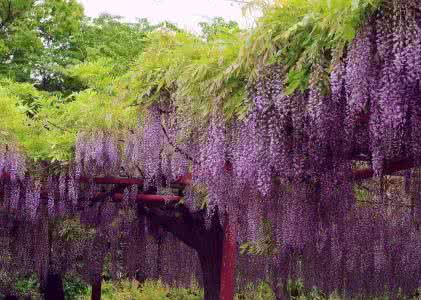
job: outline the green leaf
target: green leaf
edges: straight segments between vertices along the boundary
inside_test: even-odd
[[[354,38],[356,34],[356,32],[354,26],[350,23],[346,23],[344,26],[343,31],[343,35],[344,39],[348,42],[351,42]]]

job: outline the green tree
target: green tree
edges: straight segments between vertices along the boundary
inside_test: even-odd
[[[234,21],[226,21],[221,17],[215,17],[209,22],[200,22],[199,24],[201,28],[202,33],[202,37],[208,41],[209,41],[221,34],[227,33],[231,34],[240,31],[238,23]]]
[[[94,61],[99,59],[106,58],[113,60],[115,65],[120,65],[121,68],[126,68],[130,61],[137,57],[144,49],[146,34],[155,28],[145,19],[140,19],[133,23],[125,23],[121,17],[108,15],[104,14],[97,18],[85,18],[82,23],[81,29],[75,39],[80,46],[84,61]]]
[[[2,12],[0,16],[0,34],[1,38],[0,49],[0,74],[4,76],[20,82],[33,82],[40,88],[46,90],[54,90],[61,89],[63,85],[63,79],[60,75],[60,69],[80,58],[77,48],[74,44],[73,37],[80,29],[80,22],[83,15],[83,7],[75,0],[49,0],[41,1],[19,0],[0,0],[0,7]]]
[[[138,56],[143,50],[146,33],[155,28],[145,19],[141,19],[134,23],[125,23],[120,17],[105,15],[92,19],[83,16],[83,7],[75,0],[47,0],[43,1],[23,0],[0,0],[0,76],[20,82],[29,82],[34,84],[38,89],[53,92],[59,92],[66,95],[87,88],[78,79],[65,71],[69,68],[87,61],[92,62],[107,59],[112,62],[112,69],[118,73],[124,72],[132,60]]]
[[[124,74],[129,68],[135,59],[143,52],[147,42],[147,34],[155,28],[145,19],[140,19],[133,23],[124,22],[121,17],[108,15],[102,15],[97,18],[83,18],[81,25],[81,29],[74,38],[75,42],[78,47],[81,56],[79,62],[71,65],[63,72],[67,79],[69,92],[76,91],[80,91],[87,88],[104,88],[110,85],[115,78]]]

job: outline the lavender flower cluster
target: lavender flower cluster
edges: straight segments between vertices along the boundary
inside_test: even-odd
[[[326,75],[322,66],[313,66],[309,90],[288,95],[284,94],[282,68],[276,65],[262,69],[255,83],[249,90],[249,98],[253,104],[248,116],[243,120],[230,125],[221,125],[217,118],[213,117],[205,142],[201,144],[202,160],[195,179],[207,183],[209,207],[214,211],[217,206],[219,214],[230,213],[240,224],[240,240],[259,240],[262,218],[269,218],[281,253],[280,264],[285,265],[284,276],[302,277],[309,286],[316,285],[327,291],[338,289],[354,295],[380,295],[385,289],[394,294],[401,288],[407,294],[420,285],[420,269],[413,266],[418,264],[420,243],[413,217],[408,211],[391,214],[386,208],[362,209],[356,207],[352,179],[352,160],[370,159],[376,175],[382,175],[385,162],[406,158],[420,161],[421,153],[420,126],[421,122],[420,81],[421,27],[420,4],[416,1],[394,1],[387,2],[382,11],[367,22],[350,45],[345,56],[336,58],[330,76],[330,85],[326,87],[321,79]],[[325,276],[320,276],[321,268],[326,268]]]

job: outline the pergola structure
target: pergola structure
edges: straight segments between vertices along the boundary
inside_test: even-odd
[[[186,174],[169,185],[178,191],[178,195],[162,195],[143,193],[138,193],[136,197],[140,213],[145,213],[166,230],[172,233],[183,242],[197,251],[201,263],[206,300],[233,300],[235,291],[236,259],[237,254],[236,229],[236,224],[230,221],[230,216],[225,214],[224,227],[219,229],[219,222],[215,220],[216,225],[206,232],[200,218],[191,213],[188,208],[183,205],[175,205],[182,199],[183,187],[192,184],[192,174]],[[112,185],[116,186],[109,192],[97,193],[91,201],[95,202],[104,200],[109,197],[116,202],[124,201],[124,195],[122,191],[125,187],[133,185],[144,186],[144,180],[139,178],[107,177],[90,178],[86,177],[79,177],[79,183],[92,183],[100,185]],[[403,159],[384,163],[384,175],[390,175],[399,171],[417,167],[419,162],[414,160]],[[374,175],[374,171],[370,168],[353,169],[351,180],[358,181],[370,178]],[[92,300],[97,300],[101,298],[101,284],[99,280],[92,288]],[[209,291],[213,286],[218,286],[220,291]],[[8,180],[8,175],[4,174],[1,179]],[[174,217],[173,212],[177,212],[180,217]],[[226,169],[230,170],[231,166],[227,162]],[[46,193],[41,192],[42,197],[47,197]],[[46,297],[48,299],[55,299],[54,296]]]
[[[172,195],[160,195],[146,191],[137,194],[135,198],[138,205],[138,212],[146,215],[154,220],[154,222],[192,248],[198,253],[202,270],[203,280],[203,285],[205,292],[205,300],[230,300],[234,299],[237,252],[237,224],[231,220],[230,215],[225,215],[225,220],[213,220],[211,228],[207,229],[204,224],[203,212],[193,214],[184,204],[176,205],[183,199],[183,189],[187,186],[192,184],[192,174],[186,174],[168,185],[177,192]],[[122,202],[125,198],[124,189],[130,186],[144,186],[145,182],[143,178],[111,177],[96,177],[92,178],[84,176],[77,178],[78,183],[104,185],[111,185],[115,186],[108,192],[97,192],[92,199],[86,199],[92,202],[98,202],[110,198],[115,202]],[[392,161],[383,161],[383,175],[391,175],[401,171],[421,166],[420,159],[397,158]],[[354,168],[350,180],[356,182],[373,177],[375,172],[372,168]],[[369,161],[371,156],[369,149],[353,149],[351,154],[347,156],[350,161]],[[99,300],[101,296],[101,279],[92,285],[92,300]],[[365,115],[356,121],[356,126],[366,126],[369,117]],[[10,176],[6,172],[0,177],[0,181],[10,180]],[[232,171],[232,166],[228,161],[225,165],[226,172]],[[41,190],[41,198],[48,198],[48,193]],[[46,299],[58,299],[53,295],[46,295]],[[222,229],[220,223],[224,224]],[[216,213],[214,219],[218,217]],[[219,288],[215,291],[215,287]]]

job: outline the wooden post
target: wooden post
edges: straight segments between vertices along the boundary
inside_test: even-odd
[[[64,291],[62,278],[61,274],[59,274],[49,273],[47,279],[47,283],[44,295],[44,299],[47,300],[63,300],[65,299],[64,295]]]
[[[233,300],[235,291],[236,256],[237,252],[236,237],[236,225],[226,214],[224,228],[223,252],[222,256],[221,275],[221,279],[220,300]]]
[[[102,277],[100,274],[94,281],[91,286],[92,289],[91,294],[91,300],[99,300],[101,299],[102,281]]]

